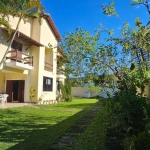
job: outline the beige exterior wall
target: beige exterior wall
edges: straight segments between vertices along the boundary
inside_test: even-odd
[[[5,93],[5,73],[1,73],[0,71],[0,93]]]
[[[31,36],[31,32],[32,20],[31,18],[27,18],[27,20],[26,18],[24,23],[24,20],[21,20],[19,27],[19,31],[20,31],[30,37]],[[19,19],[20,18],[16,17],[9,16],[9,20],[10,24],[13,29],[16,29],[17,24],[18,24]]]
[[[26,76],[25,74],[15,73],[7,73],[7,78],[5,79],[10,80],[25,80]]]
[[[86,92],[84,88],[82,87],[72,87],[72,96],[75,97],[85,97],[85,92]]]
[[[42,24],[39,24],[38,20],[36,19],[29,19],[31,18],[25,20],[27,21],[25,22],[22,20],[19,27],[19,31],[30,37],[35,40],[44,45],[44,47],[30,46],[32,47],[28,48],[30,45],[16,37],[15,40],[16,40],[23,44],[23,52],[31,56],[33,56],[33,64],[34,70],[27,70],[10,67],[1,65],[0,69],[3,69],[3,72],[0,72],[0,93],[5,93],[6,91],[6,81],[9,80],[25,80],[25,92],[24,96],[25,102],[29,102],[29,90],[31,86],[33,86],[35,90],[35,96],[34,101],[37,101],[42,94],[43,96],[43,100],[56,100],[56,86],[57,64],[57,47],[56,49],[57,44],[57,40],[53,32],[45,19],[42,19]],[[1,51],[0,60],[1,61],[4,54],[8,46],[10,37],[8,35],[6,31],[1,31],[0,29],[0,38],[1,36],[0,43],[0,47]],[[53,91],[49,92],[44,92],[43,89],[43,76],[50,77],[48,78],[53,78]],[[15,29],[18,22],[18,18],[16,17],[10,17],[10,23],[13,29]],[[45,61],[53,65],[53,70],[51,71],[45,71],[44,68],[44,63]],[[51,49],[47,48],[49,43],[55,48]],[[9,61],[11,60],[7,60],[7,62]],[[3,80],[5,77],[5,81]]]
[[[39,19],[34,18],[36,19],[33,19],[32,23],[31,32],[31,38],[32,38],[37,41],[40,42],[41,28],[41,26],[38,20]]]
[[[9,38],[5,32],[3,32],[0,28],[0,50],[1,48],[0,57],[0,61],[1,61],[3,57],[8,46],[7,40],[9,39]],[[0,69],[4,66],[2,65],[1,67],[0,65]]]
[[[39,64],[38,81],[38,87],[37,98],[39,99],[40,96],[43,95],[43,100],[56,100],[56,78],[57,62],[56,57],[57,52],[57,48],[55,48],[52,50],[47,48],[49,43],[54,47],[57,45],[57,41],[54,34],[53,33],[50,27],[45,19],[42,19],[42,23],[40,27],[41,27],[40,32],[40,43],[41,43],[47,47],[41,47],[39,53]],[[53,90],[50,92],[44,92],[43,89],[43,76],[48,77],[53,79]],[[53,70],[52,72],[44,70],[44,63],[45,61],[53,65]]]
[[[100,97],[101,93],[100,91],[100,93],[96,92],[92,93],[86,92],[86,91],[84,87],[72,87],[72,96],[75,97],[95,97],[99,95]]]
[[[45,19],[42,19],[41,29],[40,42],[46,46],[48,46],[49,42],[52,46],[57,46],[57,40],[54,34],[49,25]]]
[[[37,46],[32,46],[31,56],[32,55],[34,59],[33,63],[34,69],[34,70],[29,71],[30,78],[30,82],[29,89],[31,85],[32,86],[33,86],[35,90],[35,96],[34,100],[35,102],[38,98],[38,76],[39,70],[38,72],[40,62],[39,59],[39,54],[40,48],[35,47]]]

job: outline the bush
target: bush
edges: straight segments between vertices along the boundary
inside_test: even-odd
[[[104,106],[109,113],[109,122],[110,126],[107,131],[107,141],[108,149],[113,149],[112,147],[114,146],[114,142],[111,142],[114,140],[116,144],[115,146],[120,148],[121,149],[142,150],[149,150],[150,148],[150,135],[149,131],[150,127],[150,107],[147,101],[147,99],[136,94],[136,91],[129,89],[131,90],[126,90],[118,92],[113,98],[102,101]]]
[[[60,87],[62,95],[62,99],[67,102],[72,101],[71,87],[69,76],[65,81],[65,82],[64,86],[61,82]]]

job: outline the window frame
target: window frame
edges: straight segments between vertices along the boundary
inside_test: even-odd
[[[43,92],[52,92],[53,90],[53,78],[48,77],[44,76],[43,77]]]

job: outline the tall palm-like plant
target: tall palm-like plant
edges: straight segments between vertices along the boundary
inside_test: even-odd
[[[22,19],[24,20],[25,19],[28,17],[38,18],[40,22],[40,19],[43,13],[43,9],[44,10],[42,6],[41,7],[41,3],[40,0],[0,0],[0,11],[2,18],[7,17],[9,18],[9,15],[16,16],[19,18],[17,23],[16,28],[13,34],[7,49],[5,53],[1,62],[0,63],[0,67],[4,62],[5,64],[5,58],[7,54],[7,53],[11,47],[13,41],[19,29],[19,26]],[[5,26],[7,26],[6,24]]]
[[[11,29],[8,19],[8,10],[6,5],[1,1],[0,2],[0,25],[1,25],[5,26],[8,30],[9,34],[11,30]]]
[[[0,25],[2,25],[8,29],[8,33],[10,34],[11,32],[11,28],[9,23],[8,20],[7,20],[4,18],[0,18]]]

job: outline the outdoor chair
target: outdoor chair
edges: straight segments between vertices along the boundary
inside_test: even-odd
[[[6,94],[2,94],[4,103],[7,103],[7,97],[10,95]]]
[[[7,97],[10,95],[6,94],[0,94],[0,99],[1,103],[7,103]]]

